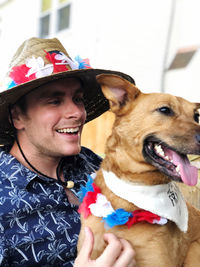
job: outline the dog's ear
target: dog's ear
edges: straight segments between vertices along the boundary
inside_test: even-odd
[[[111,110],[114,112],[116,112],[124,106],[128,101],[132,101],[140,94],[140,90],[133,84],[128,81],[125,79],[117,75],[109,74],[99,74],[101,75],[97,75],[97,80],[100,85],[101,85],[102,91],[104,95],[109,101]]]

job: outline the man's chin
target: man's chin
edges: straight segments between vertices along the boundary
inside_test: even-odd
[[[79,154],[81,150],[81,146],[76,147],[78,148],[73,148],[72,150],[72,148],[65,151],[64,156],[71,156]]]

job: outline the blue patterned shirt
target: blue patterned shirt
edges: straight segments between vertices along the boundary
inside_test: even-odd
[[[63,266],[72,267],[76,254],[76,248],[80,226],[80,218],[77,211],[78,207],[69,203],[64,188],[58,183],[56,179],[41,177],[21,164],[18,160],[0,148],[0,266],[57,266],[55,267]],[[64,176],[69,180],[74,180],[75,186],[72,190],[77,197],[81,185],[85,185],[87,179],[87,175],[98,169],[102,159],[88,149],[83,147],[79,155],[67,157],[63,168]]]

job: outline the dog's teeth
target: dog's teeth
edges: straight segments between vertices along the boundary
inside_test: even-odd
[[[163,149],[162,149],[161,145],[155,145],[155,149],[158,154],[163,157],[165,156],[164,153]]]
[[[162,150],[161,145],[157,145],[156,143],[155,148],[158,152],[159,151]]]
[[[155,145],[155,148],[157,152],[162,152],[163,151],[161,145]]]
[[[176,168],[176,172],[180,174],[180,166],[179,164]]]
[[[169,157],[167,156],[164,157],[166,158],[164,159],[169,160]]]

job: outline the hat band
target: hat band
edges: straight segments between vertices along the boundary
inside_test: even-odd
[[[37,70],[32,70],[31,68],[25,76],[26,77],[28,77],[32,75],[33,74],[35,74],[36,78],[38,78],[46,76],[45,74],[44,76],[39,74],[46,73],[52,74],[54,71],[53,72],[53,67],[54,65],[52,64],[48,64],[43,67],[38,67]],[[64,63],[55,63],[55,65],[64,65],[65,66],[70,64]],[[73,70],[74,70],[79,68],[73,68]]]
[[[49,62],[45,66],[45,61],[41,56],[37,57],[37,58],[33,56],[26,59],[26,63],[21,65],[15,66],[11,69],[7,83],[5,87],[8,89],[23,83],[40,78],[51,75],[55,73],[70,71],[80,69],[87,69],[91,68],[90,64],[88,59],[83,59],[79,56],[75,57],[75,60],[70,59],[69,57],[62,52],[55,50],[48,52],[44,50],[45,54],[45,59]]]

